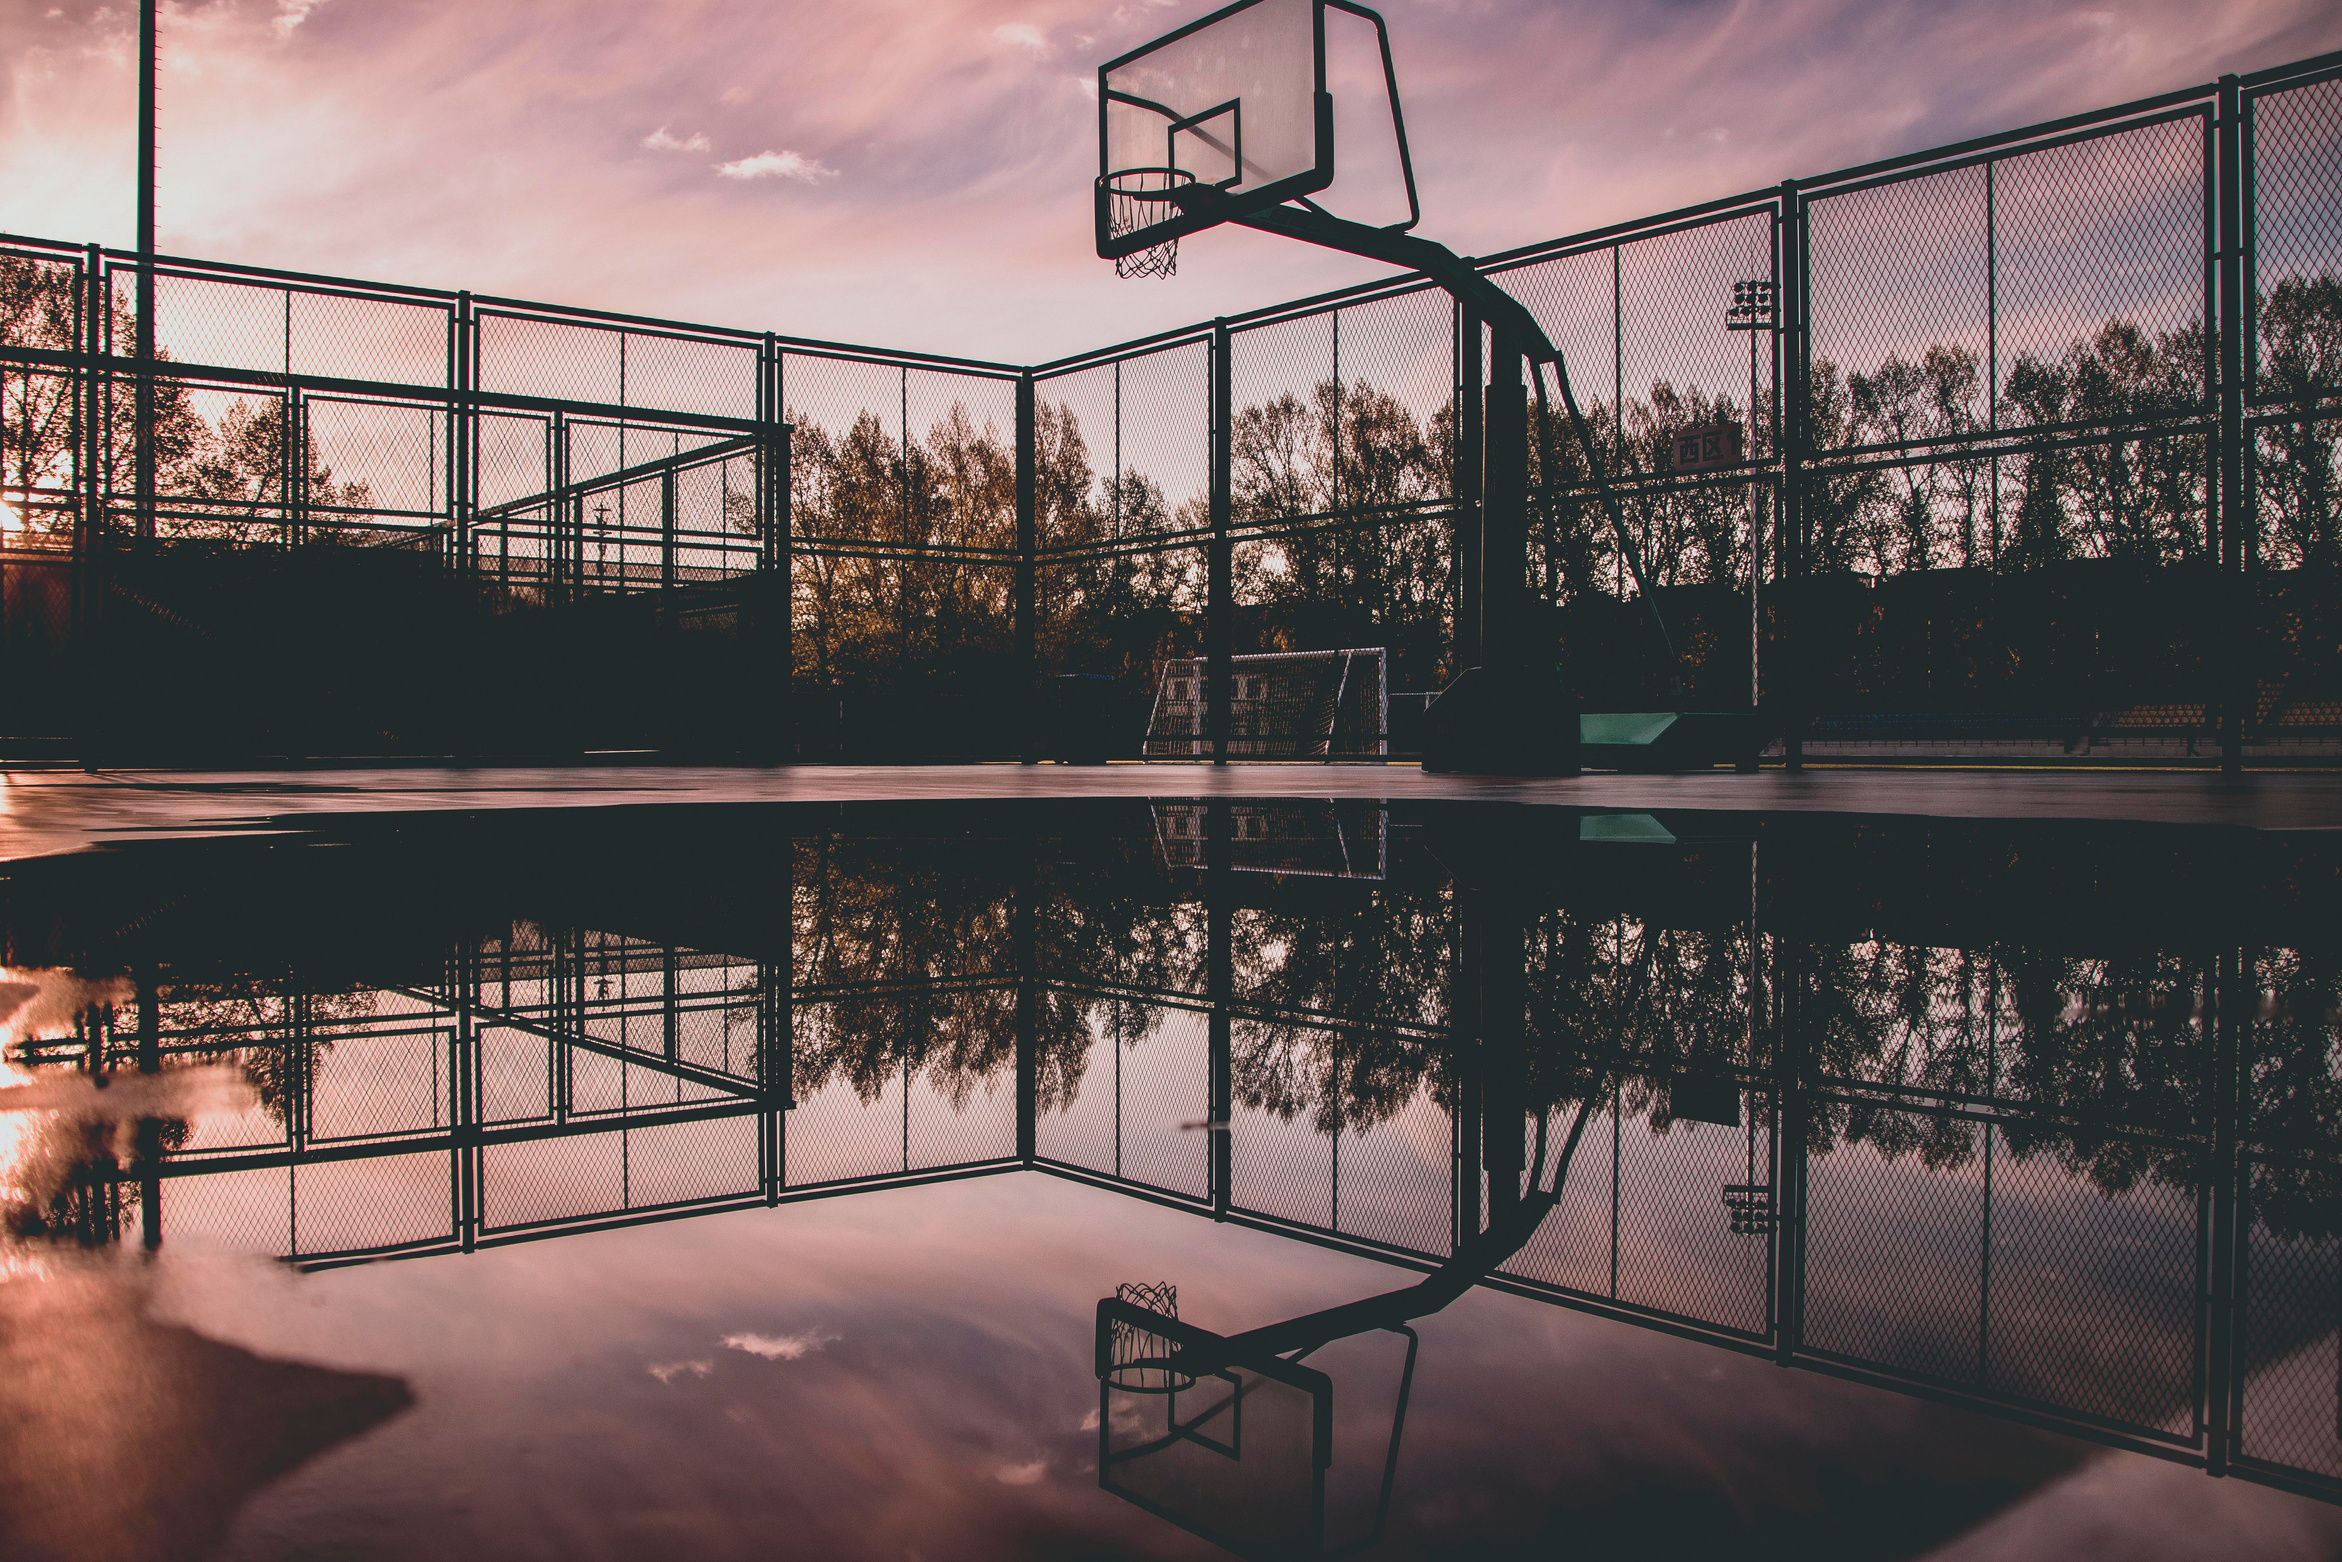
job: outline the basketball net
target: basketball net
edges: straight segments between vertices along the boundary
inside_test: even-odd
[[[1175,214],[1175,192],[1195,182],[1193,175],[1183,170],[1165,167],[1126,170],[1107,176],[1105,182],[1109,199],[1109,234],[1121,238]],[[1117,278],[1166,277],[1175,276],[1178,240],[1174,237],[1147,248],[1114,258]]]

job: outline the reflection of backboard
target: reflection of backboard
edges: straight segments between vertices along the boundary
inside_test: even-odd
[[[1218,222],[1327,187],[1333,179],[1332,109],[1325,88],[1324,0],[1242,0],[1100,68],[1100,165],[1096,193],[1098,254],[1121,257]],[[1143,188],[1147,194],[1125,220],[1116,220],[1110,182],[1125,193]]]
[[[1184,1347],[1207,1348],[1220,1337],[1116,1298],[1098,1304],[1100,1486],[1243,1557],[1313,1554],[1324,1544],[1325,1480],[1332,1444],[1332,1383],[1319,1371],[1270,1356],[1235,1363],[1167,1392],[1161,1379],[1135,1388],[1122,1386],[1132,1375],[1113,1371],[1117,1326],[1125,1339],[1134,1328]]]

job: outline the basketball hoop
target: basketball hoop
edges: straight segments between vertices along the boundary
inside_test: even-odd
[[[1175,215],[1180,208],[1180,195],[1197,182],[1193,173],[1173,167],[1143,167],[1117,171],[1099,180],[1107,198],[1110,236],[1119,238]],[[1177,237],[1114,259],[1118,278],[1169,277],[1176,273]]]
[[[1112,1357],[1106,1381],[1124,1391],[1145,1394],[1178,1394],[1194,1387],[1196,1379],[1173,1366],[1175,1346],[1170,1336],[1118,1318],[1112,1323]],[[1118,1287],[1117,1299],[1157,1316],[1176,1321],[1178,1316],[1175,1285],[1165,1284],[1126,1283]]]

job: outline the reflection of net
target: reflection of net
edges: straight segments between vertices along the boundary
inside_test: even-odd
[[[1387,657],[1382,648],[1249,655],[1231,658],[1229,755],[1244,758],[1384,758],[1388,752]],[[1199,757],[1210,753],[1207,658],[1166,660],[1142,753],[1149,758]]]
[[[1118,1318],[1112,1323],[1110,1384],[1127,1391],[1156,1394],[1175,1394],[1193,1387],[1195,1379],[1168,1366],[1176,1345],[1169,1336]],[[1125,1283],[1118,1287],[1117,1299],[1175,1322],[1178,1316],[1176,1286],[1165,1281],[1157,1284]]]
[[[1176,214],[1173,193],[1196,182],[1192,174],[1180,169],[1163,167],[1125,170],[1109,176],[1105,181],[1108,199],[1110,236],[1120,238]],[[1118,278],[1169,277],[1176,273],[1177,240],[1176,236],[1150,247],[1114,259]]]

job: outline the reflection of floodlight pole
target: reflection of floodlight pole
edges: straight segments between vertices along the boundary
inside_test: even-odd
[[[137,372],[134,416],[136,511],[137,536],[144,542],[155,535],[154,361],[156,84],[158,0],[141,0],[139,30],[138,267],[136,340]]]
[[[1726,330],[1747,332],[1749,340],[1748,456],[1751,463],[1749,495],[1751,668],[1750,695],[1752,711],[1761,704],[1760,668],[1761,622],[1759,604],[1762,556],[1760,480],[1755,464],[1758,446],[1758,332],[1777,330],[1777,287],[1771,278],[1734,282],[1733,300],[1725,321]]]

